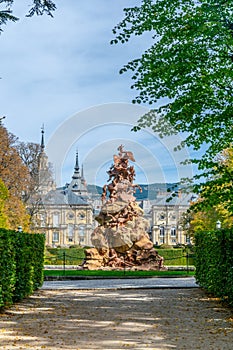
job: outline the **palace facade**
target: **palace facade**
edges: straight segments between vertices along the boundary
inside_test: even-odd
[[[156,200],[152,206],[151,213],[152,218],[151,219],[152,224],[151,231],[152,240],[155,245],[159,245],[164,244],[168,245],[173,246],[181,244],[187,244],[191,243],[190,238],[188,234],[188,230],[183,228],[182,221],[182,216],[188,209],[192,200],[193,200],[193,195],[180,192],[178,196],[173,198],[168,202],[169,195],[165,194]]]

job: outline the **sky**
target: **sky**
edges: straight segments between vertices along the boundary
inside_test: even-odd
[[[141,2],[136,0],[55,0],[57,7],[53,18],[46,16],[29,18],[25,17],[30,5],[30,0],[19,0],[14,7],[14,14],[21,19],[17,22],[8,24],[0,36],[0,115],[5,116],[4,125],[23,142],[40,142],[42,124],[45,129],[46,152],[54,169],[54,176],[58,186],[71,181],[75,162],[76,150],[79,155],[79,165],[83,165],[85,177],[88,183],[102,185],[106,183],[108,178],[106,172],[113,162],[113,154],[117,154],[117,147],[122,143],[126,150],[134,152],[137,183],[172,182],[180,181],[182,177],[192,176],[194,171],[191,166],[182,166],[179,162],[190,157],[190,151],[185,149],[180,152],[174,152],[173,148],[182,140],[181,135],[161,139],[149,129],[135,133],[131,131],[140,116],[149,110],[147,106],[135,105],[131,103],[137,92],[131,89],[132,82],[130,73],[120,75],[119,70],[132,59],[139,57],[143,51],[150,47],[152,41],[151,34],[133,38],[126,44],[109,45],[113,37],[112,30],[124,16],[123,8],[133,6]]]

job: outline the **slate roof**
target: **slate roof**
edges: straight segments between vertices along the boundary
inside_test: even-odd
[[[160,198],[157,198],[153,203],[153,205],[158,206],[172,206],[176,205],[183,206],[190,206],[190,202],[191,202],[195,199],[194,195],[190,193],[188,194],[185,193],[178,196],[172,197],[171,196],[171,194],[169,194]],[[170,197],[171,199],[172,200],[167,201]]]
[[[65,190],[61,189],[56,189],[58,190],[53,190],[46,194],[43,198],[43,203],[49,205],[89,205],[87,201],[82,196],[78,195],[77,195],[70,190],[68,189]]]

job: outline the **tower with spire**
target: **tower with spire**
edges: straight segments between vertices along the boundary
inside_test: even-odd
[[[80,174],[79,160],[78,149],[76,152],[76,157],[75,162],[74,171],[71,182],[68,187],[72,192],[81,196],[85,198],[88,196],[87,186],[84,176],[83,164],[82,166]]]
[[[40,146],[39,163],[39,193],[43,195],[47,193],[51,190],[55,189],[55,183],[52,174],[51,166],[49,165],[48,158],[45,152],[45,148],[44,135],[45,131],[44,130],[44,125],[42,125],[41,132],[41,142]]]

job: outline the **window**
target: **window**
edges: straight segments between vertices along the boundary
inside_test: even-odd
[[[159,219],[161,220],[165,219],[165,215],[163,213],[159,215]]]
[[[59,242],[59,232],[53,232],[53,243],[58,242]]]
[[[172,237],[175,237],[176,235],[176,228],[175,227],[171,227],[171,229],[170,233]]]
[[[81,225],[79,227],[79,243],[84,242],[84,241],[85,231],[84,233],[85,226]]]
[[[79,218],[82,220],[85,218],[85,214],[82,212],[79,214]]]
[[[68,214],[68,218],[71,219],[75,218],[74,217],[74,216],[73,212],[69,212]]]
[[[160,228],[160,236],[164,236],[165,234],[165,230],[164,226],[160,226],[159,230]]]
[[[58,227],[59,225],[59,213],[54,213],[53,216],[53,225],[54,227]]]
[[[69,242],[73,242],[73,237],[74,239],[73,235],[74,237],[74,228],[72,224],[69,224],[68,227],[68,240]]]
[[[41,227],[45,227],[46,225],[46,214],[44,213],[40,215],[40,225]]]

